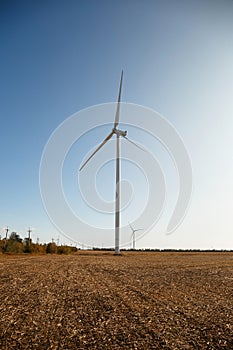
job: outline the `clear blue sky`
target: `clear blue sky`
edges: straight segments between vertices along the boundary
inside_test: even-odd
[[[137,247],[182,248],[233,248],[233,242],[233,155],[232,151],[233,111],[233,2],[229,0],[214,0],[92,1],[14,1],[2,0],[0,4],[0,108],[1,125],[0,227],[8,226],[25,236],[29,225],[35,227],[33,238],[40,237],[41,241],[49,241],[52,237],[57,238],[59,234],[49,221],[41,203],[39,184],[39,165],[44,146],[54,129],[69,116],[82,109],[97,104],[115,101],[117,97],[120,72],[124,69],[123,101],[137,103],[154,109],[167,118],[175,127],[184,140],[192,161],[194,182],[193,198],[187,215],[183,223],[173,235],[167,236],[160,231],[148,234],[137,243]],[[103,244],[93,236],[93,244]],[[60,235],[61,241],[66,239]]]

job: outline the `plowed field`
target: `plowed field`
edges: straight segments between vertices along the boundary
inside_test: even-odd
[[[76,255],[64,256],[51,255],[41,256],[0,256],[0,349],[47,349],[167,349],[233,349],[233,253],[126,253],[121,256],[114,256],[110,253],[95,253],[82,251]]]

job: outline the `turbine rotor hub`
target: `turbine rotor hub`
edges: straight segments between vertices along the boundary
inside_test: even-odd
[[[114,133],[119,136],[121,136],[126,137],[127,133],[127,131],[123,131],[115,128],[112,129],[113,133]]]

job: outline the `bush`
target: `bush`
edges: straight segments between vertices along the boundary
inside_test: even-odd
[[[46,253],[51,254],[56,254],[57,252],[57,247],[55,243],[51,242],[49,244],[48,242],[46,249]]]
[[[57,249],[57,253],[60,254],[70,254],[72,252],[72,248],[68,246],[59,246]]]
[[[7,240],[6,244],[4,248],[4,251],[10,253],[23,253],[24,249],[24,247],[22,243],[18,241],[12,240]]]

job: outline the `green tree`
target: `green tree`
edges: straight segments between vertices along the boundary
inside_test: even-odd
[[[20,238],[19,234],[16,232],[11,232],[9,239],[10,240],[18,242],[22,243],[20,242],[22,242],[22,238]]]

